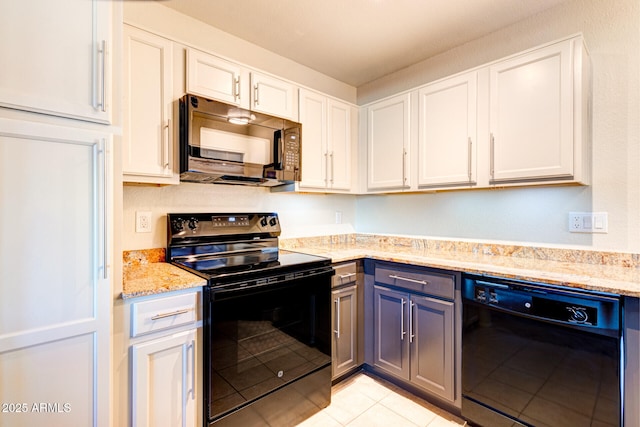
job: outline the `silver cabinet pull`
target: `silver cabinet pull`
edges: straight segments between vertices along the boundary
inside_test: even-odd
[[[401,300],[401,331],[400,338],[402,342],[404,340],[404,336],[406,333],[404,330],[404,308],[406,303],[403,297]]]
[[[490,136],[490,175],[492,180],[495,179],[495,141],[493,133],[491,133]]]
[[[406,186],[407,181],[406,172],[406,158],[408,153],[407,153],[406,149],[403,149],[402,169],[403,186]]]
[[[340,302],[340,297],[334,300],[334,301],[336,313],[336,323],[334,331],[335,335],[336,333],[336,338],[340,339],[340,306],[339,308]]]
[[[471,137],[468,137],[468,174],[469,182],[472,182],[472,141]]]
[[[240,97],[240,76],[238,76],[235,78],[234,85],[234,100],[237,101]]]
[[[333,151],[329,153],[331,168],[331,176],[330,181],[332,185],[334,182],[334,155]]]
[[[106,78],[105,74],[106,70],[106,40],[102,40],[98,49],[98,51],[101,67],[101,76],[98,78],[97,83],[100,87],[99,90],[101,98],[99,102],[96,102],[94,107],[97,109],[99,108],[101,111],[106,112]]]
[[[171,122],[168,118],[167,123],[164,127],[165,131],[164,133],[166,137],[162,146],[162,160],[163,168],[165,169],[169,168],[170,139]]]
[[[414,283],[425,285],[429,285],[429,282],[425,280],[419,280],[400,276],[396,275],[389,275],[389,278]]]
[[[356,276],[356,273],[348,273],[346,274],[340,274],[339,277],[342,281],[342,279],[346,279],[351,277]]]
[[[329,163],[328,156],[329,156],[328,152],[326,152],[324,153],[325,161],[325,185],[328,185],[329,181]]]
[[[102,240],[102,251],[103,249],[102,262],[103,278],[108,280],[108,238],[109,234],[108,223],[108,177],[107,165],[108,165],[105,139],[103,138],[98,142],[97,152],[98,156],[101,156],[101,160],[99,168],[101,168],[101,174],[98,170],[99,179],[101,179],[102,203],[102,225],[103,231]]]
[[[414,305],[415,305],[413,301],[410,301],[409,306],[409,331],[410,343],[414,342],[413,341],[414,336],[415,336],[413,332],[413,309]]]
[[[254,84],[254,106],[259,106],[259,88],[257,83],[255,86]]]
[[[191,349],[191,388],[187,391],[191,396],[191,400],[195,400],[196,375],[195,370],[196,369],[195,340],[192,340],[187,350]]]
[[[160,319],[179,315],[188,313],[191,309],[180,309],[182,310],[177,310],[172,312],[162,313],[157,314],[152,317],[151,316],[151,321]]]

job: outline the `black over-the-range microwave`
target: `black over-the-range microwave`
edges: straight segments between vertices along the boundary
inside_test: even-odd
[[[232,105],[188,93],[179,100],[180,118],[180,181],[203,183],[236,184],[273,187],[293,183],[301,179],[301,124],[296,122],[240,108]]]

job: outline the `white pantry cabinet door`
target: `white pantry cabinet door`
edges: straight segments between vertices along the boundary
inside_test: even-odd
[[[23,404],[24,413],[0,413],[0,424],[9,426],[109,426],[110,330],[111,289],[108,274],[110,216],[110,134],[0,118],[0,197],[3,207],[0,213],[0,350],[0,402]]]
[[[410,128],[410,94],[403,94],[370,105],[367,109],[368,186],[368,190],[402,189],[410,186],[409,160]]]
[[[328,103],[328,165],[328,181],[330,189],[341,190],[351,190],[351,122],[351,106],[347,104],[329,98]]]
[[[0,57],[3,65],[0,70],[0,105],[8,107],[102,123],[110,123],[111,117],[110,93],[111,63],[111,2],[102,0],[30,0],[26,1],[1,1],[0,6]]]
[[[196,425],[196,373],[195,369],[196,353],[196,330],[193,329],[131,346],[133,363],[132,374],[133,391],[132,396],[133,427],[191,427]]]
[[[242,66],[226,60],[188,47],[187,52],[187,78],[186,85],[188,93],[197,95],[246,108],[250,106],[249,73]]]
[[[142,182],[164,184],[177,184],[179,180],[178,174],[174,174],[174,155],[173,132],[171,118],[173,96],[173,57],[171,41],[139,29],[124,25],[124,68],[123,161],[122,166],[125,182]]]
[[[298,95],[296,86],[292,84],[282,80],[253,71],[251,73],[251,83],[252,95],[251,110],[289,119],[294,121],[298,121],[297,112],[297,99]]]
[[[324,189],[327,187],[327,159],[328,155],[327,146],[327,98],[320,94],[303,89],[300,89],[299,114],[302,127],[302,179],[299,184],[299,188]]]
[[[475,71],[426,86],[419,90],[419,169],[419,186],[435,186],[468,185],[476,181],[476,154],[477,139],[476,132],[477,110],[477,73]]]
[[[556,44],[492,65],[489,70],[490,80],[490,95],[491,183],[505,181],[534,180],[572,177],[573,169],[574,130],[573,109],[573,42],[565,42]]]

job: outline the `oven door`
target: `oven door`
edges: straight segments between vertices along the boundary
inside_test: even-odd
[[[334,270],[330,267],[303,278],[296,274],[260,280],[260,286],[255,283],[219,288],[213,286],[206,289],[205,321],[205,408],[208,421],[217,425],[294,425],[329,404],[331,383],[330,282]]]

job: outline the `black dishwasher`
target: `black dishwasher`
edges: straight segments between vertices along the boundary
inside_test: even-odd
[[[573,427],[599,425],[621,426],[622,422],[622,340],[621,333],[622,299],[617,295],[598,292],[584,291],[534,283],[467,274],[463,275],[462,388],[462,415],[474,425],[493,427],[521,425],[528,426]]]

